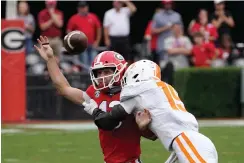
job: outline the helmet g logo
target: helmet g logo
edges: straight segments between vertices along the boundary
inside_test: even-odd
[[[24,42],[25,38],[23,30],[16,28],[7,28],[2,31],[1,41],[2,39],[2,46],[3,50],[10,52],[22,51],[24,47]]]
[[[124,60],[124,57],[118,53],[115,53],[115,58],[119,60]]]

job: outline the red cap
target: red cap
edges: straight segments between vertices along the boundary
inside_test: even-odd
[[[55,0],[47,0],[45,1],[46,5],[56,5],[57,3],[57,1]]]
[[[162,0],[162,3],[165,4],[169,4],[173,3],[173,0]]]

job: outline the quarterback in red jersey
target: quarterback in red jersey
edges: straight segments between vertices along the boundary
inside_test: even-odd
[[[111,51],[106,51],[98,54],[93,63],[91,69],[91,79],[93,84],[88,88],[86,92],[76,88],[71,87],[59,68],[55,58],[53,54],[53,51],[49,44],[49,41],[47,37],[43,37],[41,36],[38,40],[39,46],[34,46],[44,60],[46,61],[49,74],[56,88],[60,94],[77,104],[82,105],[86,101],[93,99],[99,105],[99,109],[101,109],[104,111],[109,112],[113,106],[119,103],[120,99],[120,94],[121,90],[120,81],[126,68],[126,62],[123,57],[119,54],[115,52]],[[140,138],[142,134],[139,130],[133,116],[127,118],[118,125],[114,130],[110,131],[99,129],[99,135],[100,143],[104,156],[104,161],[107,163],[140,163],[140,156],[141,152],[140,147]],[[154,135],[147,134],[146,136],[149,138]],[[88,113],[92,115],[94,113]]]
[[[106,112],[109,112],[111,108],[115,105],[119,103],[120,99],[120,93],[121,89],[120,85],[120,81],[126,68],[127,63],[121,55],[115,52],[111,51],[104,51],[96,56],[92,64],[91,70],[90,74],[93,85],[88,88],[86,92],[90,98],[96,101],[100,109]],[[140,138],[141,134],[134,119],[134,116],[132,116],[127,119],[114,130],[112,132],[99,129],[99,133],[100,143],[102,150],[104,154],[104,159],[106,163],[113,163],[134,162],[139,161],[140,152]]]

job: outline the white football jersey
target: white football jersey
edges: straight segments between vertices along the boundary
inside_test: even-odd
[[[195,117],[191,113],[187,112],[185,108],[183,103],[178,96],[178,94],[172,86],[164,82],[160,81],[158,82],[154,80],[149,80],[151,81],[140,82],[133,85],[128,85],[123,87],[120,97],[121,99],[121,105],[123,106],[127,113],[132,114],[130,113],[135,113],[138,111],[142,111],[147,108],[150,112],[152,117],[152,120],[149,126],[151,130],[158,138],[168,151],[172,150],[171,146],[172,141],[180,134],[185,131],[198,131],[198,123]]]

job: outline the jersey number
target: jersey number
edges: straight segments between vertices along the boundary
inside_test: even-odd
[[[159,81],[161,82],[157,82],[158,87],[160,87],[163,91],[166,96],[167,100],[169,101],[170,105],[173,110],[178,110],[186,112],[186,110],[183,103],[179,97],[177,92],[175,90],[171,85],[165,83],[165,82]]]
[[[110,111],[106,109],[111,108],[116,105],[120,103],[120,101],[113,101],[109,103],[109,106],[107,101],[102,101],[99,106],[100,109],[105,112],[106,112]]]

